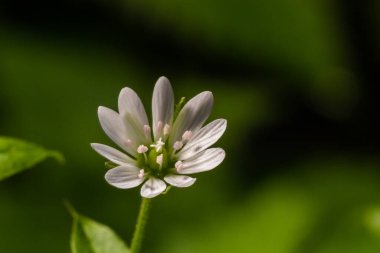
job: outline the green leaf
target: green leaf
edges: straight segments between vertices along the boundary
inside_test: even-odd
[[[56,151],[48,150],[38,145],[21,140],[13,138],[8,137],[0,136],[0,181],[6,178],[30,168],[40,162],[50,157],[54,158],[60,162],[64,161],[63,155]]]
[[[130,251],[125,243],[112,229],[105,225],[97,222],[91,219],[77,213],[74,209],[70,204],[66,203],[67,206],[73,218],[73,224],[71,236],[71,252],[74,253],[129,253]]]

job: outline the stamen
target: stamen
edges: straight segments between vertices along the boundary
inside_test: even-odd
[[[163,126],[163,122],[162,121],[158,121],[157,125],[156,126],[156,133],[161,133]]]
[[[147,137],[150,137],[151,135],[151,129],[149,125],[144,125],[144,132]]]
[[[171,128],[169,124],[165,124],[164,129],[164,135],[168,135],[170,131],[170,127]]]
[[[183,146],[183,142],[181,141],[176,141],[173,146],[173,147],[176,151],[180,150]]]
[[[158,138],[160,139],[154,144],[151,144],[150,147],[154,147],[155,148],[157,152],[159,152],[165,144],[162,140],[162,138]]]
[[[182,135],[182,139],[185,141],[187,141],[191,139],[192,137],[192,131],[186,130],[188,131],[184,131],[186,132]]]
[[[145,174],[144,169],[141,169],[139,172],[138,176],[140,179],[143,178]]]
[[[144,153],[148,151],[148,147],[145,146],[145,145],[141,145],[137,148],[137,152],[140,154]]]
[[[163,154],[159,155],[158,155],[156,159],[156,163],[159,164],[159,165],[161,169],[163,162]]]
[[[183,168],[183,162],[182,161],[178,161],[175,163],[175,167],[177,171],[177,173],[181,173],[180,172]]]

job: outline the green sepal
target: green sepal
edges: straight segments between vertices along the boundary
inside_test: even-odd
[[[165,190],[165,191],[160,194],[167,194],[170,190],[172,187],[171,185],[168,185]]]
[[[105,168],[107,169],[111,169],[116,167],[119,166],[119,165],[115,163],[110,161],[106,161],[105,164]]]
[[[175,105],[175,110],[174,112],[173,123],[177,117],[179,113],[183,107],[186,101],[186,98],[185,97],[181,97],[180,101]]]

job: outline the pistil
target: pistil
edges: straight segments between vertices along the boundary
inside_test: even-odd
[[[155,148],[157,152],[160,152],[161,149],[163,149],[161,148],[165,146],[165,144],[162,140],[162,138],[158,138],[160,139],[154,144],[152,144],[149,146]]]

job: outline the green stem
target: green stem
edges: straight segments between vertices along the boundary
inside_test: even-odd
[[[142,198],[140,209],[136,226],[132,240],[131,247],[131,253],[138,253],[140,252],[144,234],[145,228],[148,218],[149,211],[151,199],[146,198]]]

